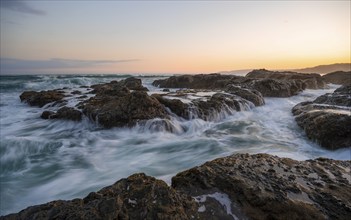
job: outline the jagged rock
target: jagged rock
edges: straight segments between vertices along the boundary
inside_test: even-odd
[[[317,98],[312,102],[303,102],[293,107],[292,112],[296,117],[295,119],[298,125],[303,128],[309,138],[318,142],[323,147],[334,150],[335,149],[347,147],[351,147],[351,86],[343,86],[332,93],[323,95]]]
[[[165,108],[160,104],[156,98],[149,96],[146,92],[142,91],[135,91],[131,92],[127,89],[125,90],[115,90],[114,94],[119,94],[117,95],[103,95],[99,92],[96,96],[91,98],[88,100],[81,103],[81,107],[83,111],[83,113],[93,120],[98,122],[98,123],[106,128],[128,126],[134,125],[138,122],[145,120],[156,118],[166,118],[168,117],[166,113]]]
[[[240,86],[232,85],[228,85],[225,89],[225,91],[229,93],[234,94],[243,98],[247,100],[252,102],[255,106],[260,106],[265,104],[264,98],[260,92],[256,90],[241,88]]]
[[[155,86],[173,88],[179,88],[202,89],[210,89],[225,90],[227,86],[231,85],[235,85],[244,88],[259,91],[263,96],[274,97],[287,97],[298,94],[298,93],[306,88],[306,84],[300,80],[289,80],[267,79],[261,79],[251,78],[239,76],[230,75],[210,74],[200,74],[198,75],[189,75],[173,76],[169,78],[160,80],[156,80],[152,83]]]
[[[177,192],[171,188],[164,182],[148,176],[144,174],[135,174],[125,179],[122,179],[110,186],[104,188],[97,192],[92,192],[83,199],[76,199],[68,201],[59,200],[40,205],[29,207],[16,214],[11,214],[0,218],[6,220],[45,219],[90,219],[92,220],[99,219],[170,219],[178,220],[198,218],[197,210],[198,206],[192,198]]]
[[[173,76],[166,79],[155,80],[152,84],[159,87],[164,88],[180,88],[201,89],[212,89],[225,88],[225,87],[230,81],[231,80],[237,78],[241,78],[238,76],[229,75],[211,74],[200,74],[196,75],[189,75]]]
[[[172,112],[181,117],[187,119],[189,119],[189,104],[184,103],[181,101],[177,99],[168,99],[158,94],[153,94],[152,96],[154,97],[162,104],[166,107],[170,109]]]
[[[238,154],[220,158],[183,172],[177,174],[172,180],[172,187],[181,192],[199,199],[206,197],[222,197],[222,200],[230,199],[226,204],[230,206],[226,208],[240,219],[348,219],[351,214],[351,192],[350,161],[338,161],[322,158],[314,160],[300,161],[263,154],[252,155],[244,154]],[[225,219],[216,217],[218,215],[223,215],[223,211],[217,208],[213,208],[213,200],[200,202],[201,211],[200,215],[201,219],[209,219],[201,215],[215,216],[212,219]],[[232,217],[227,211],[227,218]]]
[[[258,91],[265,97],[288,97],[296,95],[305,89],[305,86],[303,82],[299,80],[289,80],[267,79],[253,79],[251,80],[247,80],[241,85],[244,87],[253,89]]]
[[[42,107],[48,103],[62,101],[62,100],[65,96],[63,91],[51,90],[47,91],[42,91],[38,92],[34,91],[27,91],[23,92],[20,96],[20,98],[22,102],[27,102],[29,105],[34,106]]]
[[[327,74],[322,76],[322,77],[326,82],[335,84],[346,85],[351,85],[351,72],[338,71],[336,72],[329,73]]]
[[[281,72],[275,71],[271,71],[263,69],[259,69],[261,70],[254,70],[250,72],[246,75],[246,77],[253,78],[264,78],[268,79],[289,80],[300,80],[304,83],[306,88],[309,89],[321,89],[326,88],[326,84],[323,78],[318,74],[306,74],[294,72],[286,71]]]
[[[46,119],[62,119],[76,121],[81,121],[82,117],[82,112],[73,108],[64,106],[66,107],[64,107],[60,108],[56,113],[52,111],[44,111],[41,116],[41,118]]]
[[[129,90],[144,91],[148,91],[148,89],[147,88],[142,86],[142,84],[141,79],[138,79],[134,77],[130,77],[126,79],[119,81],[112,81],[108,83],[93,85],[90,87],[94,89],[91,93],[95,94],[104,95],[120,95],[119,93],[126,88]]]

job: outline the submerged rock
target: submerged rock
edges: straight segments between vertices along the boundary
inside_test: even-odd
[[[226,208],[227,218],[235,215],[240,219],[347,219],[351,214],[351,194],[350,161],[338,161],[327,159],[318,159],[299,162],[291,159],[277,157],[265,154],[250,155],[246,154],[238,154],[220,158],[180,173],[172,178],[172,187],[181,192],[199,199],[203,215],[223,215],[223,211],[213,208],[213,200],[200,202],[203,197],[216,197],[227,205]]]
[[[9,220],[34,219],[173,219],[177,220],[190,219],[318,219],[347,219],[351,214],[351,188],[350,161],[339,161],[322,158],[304,161],[300,161],[263,154],[250,155],[246,154],[237,154],[230,156],[216,159],[178,174],[172,178],[172,187],[168,186],[165,182],[142,174],[135,174],[125,179],[121,179],[114,184],[96,192],[92,192],[82,199],[75,199],[67,201],[57,200],[44,204],[29,207],[17,213],[1,217],[0,219]]]
[[[322,147],[334,150],[340,148],[351,147],[351,86],[344,86],[334,91],[332,94],[326,94],[318,97],[312,102],[303,102],[293,107],[292,112],[296,117],[295,119],[298,125],[303,128],[309,138],[318,142]]]
[[[246,75],[246,77],[253,78],[264,78],[268,79],[289,80],[299,80],[303,82],[305,87],[308,89],[321,89],[326,88],[326,84],[323,78],[318,74],[307,74],[288,71],[278,72],[280,71],[271,71],[263,69],[259,69],[261,70],[254,70],[250,72]]]
[[[322,76],[322,77],[326,82],[335,84],[346,85],[351,85],[351,72],[338,71],[336,72],[329,73],[327,74]]]
[[[54,90],[51,90],[47,91],[42,91],[38,92],[34,91],[27,91],[23,92],[20,96],[20,98],[22,102],[27,102],[29,105],[34,106],[42,107],[47,104],[53,102],[57,102],[62,100],[65,96],[63,91]]]
[[[110,186],[104,188],[97,192],[92,192],[83,199],[76,199],[68,201],[59,200],[40,205],[29,207],[16,214],[8,215],[1,218],[5,220],[46,219],[89,219],[93,220],[98,219],[170,219],[178,220],[197,218],[197,204],[192,198],[177,192],[171,188],[164,182],[148,176],[144,174],[135,174],[125,179],[122,179]]]

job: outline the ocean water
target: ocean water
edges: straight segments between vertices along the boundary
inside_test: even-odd
[[[236,153],[266,153],[301,160],[323,157],[344,160],[351,160],[351,148],[334,151],[325,150],[307,138],[302,129],[298,127],[291,113],[291,108],[299,102],[313,100],[320,95],[333,91],[339,86],[331,85],[326,90],[307,90],[296,96],[288,98],[266,98],[266,105],[245,111],[222,114],[213,121],[204,121],[200,119],[183,120],[174,116],[170,122],[174,128],[173,133],[153,126],[155,121],[131,128],[104,129],[84,118],[81,122],[76,122],[57,120],[43,120],[39,118],[43,110],[20,102],[19,95],[26,90],[44,90],[62,88],[73,88],[65,91],[82,90],[80,86],[124,79],[130,75],[41,75],[37,76],[0,76],[0,215],[17,212],[25,207],[59,199],[71,199],[84,196],[91,192],[113,183],[136,172],[143,172],[164,180],[169,183],[172,176],[181,171],[201,164],[212,159]],[[169,76],[136,76],[142,79],[144,85],[154,94],[162,90],[151,85],[152,81]],[[73,101],[68,104],[73,106],[77,103]]]

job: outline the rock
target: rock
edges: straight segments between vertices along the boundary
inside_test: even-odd
[[[304,83],[306,88],[309,89],[321,89],[326,88],[326,84],[323,78],[318,74],[307,74],[288,71],[279,72],[277,71],[270,71],[263,69],[259,69],[261,70],[254,70],[250,72],[246,75],[246,77],[251,78],[263,78],[268,79],[289,80],[300,80]]]
[[[351,74],[350,70],[349,72],[340,71],[336,71],[336,72],[329,73],[325,75],[322,76],[322,77],[326,82],[335,84],[346,85],[351,85]]]
[[[170,89],[164,88],[166,89],[161,90],[164,92],[170,92]]]
[[[244,87],[256,90],[260,92],[264,97],[288,97],[296,95],[305,89],[305,86],[302,81],[298,80],[289,80],[267,79],[253,79],[251,80],[247,80],[241,84],[243,88]]]
[[[293,107],[292,112],[296,117],[295,119],[298,125],[303,128],[309,138],[319,143],[322,147],[334,150],[339,148],[350,147],[351,145],[351,86],[343,86],[332,93],[323,95],[317,98],[312,102],[303,102]]]
[[[42,91],[38,92],[34,91],[27,91],[23,92],[20,96],[21,101],[23,102],[27,102],[29,105],[34,106],[42,107],[48,103],[62,101],[63,98],[65,97],[64,92],[55,90],[50,90],[48,91]]]
[[[82,94],[82,92],[77,90],[73,91],[72,90],[71,94],[76,95]]]
[[[351,200],[350,161],[338,161],[322,158],[314,160],[300,161],[263,154],[252,155],[244,154],[238,154],[220,158],[183,172],[177,174],[172,180],[172,187],[178,191],[192,196],[198,199],[202,208],[200,215],[201,219],[208,219],[201,215],[213,213],[214,219],[217,214],[223,215],[223,211],[213,208],[213,201],[203,201],[205,197],[219,198],[227,204],[230,211],[240,219],[348,219],[351,214]],[[227,211],[227,218],[232,217]]]
[[[113,90],[115,95],[106,95],[99,92],[96,96],[89,99],[90,100],[85,101],[80,104],[84,114],[104,127],[107,128],[115,127],[132,126],[139,122],[150,119],[157,118],[168,118],[165,109],[159,102],[156,98],[149,96],[146,92],[142,91],[137,91],[131,92],[127,89],[128,90]],[[104,93],[107,91],[105,89]]]
[[[104,188],[97,192],[92,192],[83,199],[76,199],[68,201],[59,200],[40,205],[29,207],[16,214],[11,214],[0,218],[5,220],[38,219],[115,219],[172,219],[177,220],[198,218],[197,210],[199,206],[192,198],[177,192],[171,188],[164,182],[148,176],[144,174],[135,174],[125,179],[122,179],[110,186]]]
[[[225,89],[225,91],[229,93],[234,94],[243,98],[251,102],[256,106],[260,106],[265,104],[264,98],[260,92],[256,90],[250,89],[241,88],[240,86],[232,85],[228,85]]]
[[[178,99],[168,99],[158,94],[153,94],[152,97],[154,97],[162,104],[169,109],[178,116],[183,117],[181,118],[189,119],[189,104],[184,103]]]
[[[306,88],[306,84],[300,80],[292,80],[266,79],[264,78],[260,79],[244,77],[232,75],[208,74],[201,74],[197,75],[189,75],[173,76],[169,78],[160,80],[156,80],[152,83],[155,86],[173,88],[179,88],[202,89],[210,89],[225,90],[227,86],[233,85],[252,90],[256,90],[260,92],[263,96],[274,97],[288,97],[297,94]]]
[[[109,83],[99,84],[93,85],[90,87],[94,89],[91,93],[95,94],[104,95],[120,95],[119,93],[124,90],[129,90],[144,91],[148,91],[148,89],[147,88],[142,86],[142,84],[141,80],[134,77],[130,77],[126,79],[119,81],[112,81]]]
[[[41,118],[46,119],[62,119],[76,121],[81,121],[82,117],[82,112],[73,108],[64,106],[66,107],[64,107],[60,108],[56,113],[51,111],[44,111],[41,116]]]
[[[231,75],[209,74],[199,74],[197,75],[187,75],[173,76],[166,79],[155,80],[152,84],[159,87],[164,88],[180,88],[201,89],[211,89],[224,88],[230,81],[231,80],[236,78],[240,78],[241,77]]]

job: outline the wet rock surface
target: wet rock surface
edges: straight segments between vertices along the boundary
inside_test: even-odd
[[[277,157],[265,154],[250,155],[246,154],[238,154],[217,159],[178,174],[172,178],[172,187],[181,192],[199,199],[208,196],[219,197],[221,202],[226,201],[226,195],[230,200],[230,207],[226,207],[227,218],[235,215],[240,219],[347,219],[351,214],[350,161],[337,161],[323,158],[299,162],[291,159]],[[206,201],[200,204],[201,211],[207,210],[211,213],[223,215],[223,211],[213,210],[212,205]]]
[[[169,78],[160,80],[155,80],[152,85],[164,88],[179,88],[202,89],[213,89],[224,90],[232,85],[251,90],[255,90],[261,93],[261,95],[268,97],[289,97],[297,94],[305,89],[307,85],[303,80],[290,78],[288,77],[280,79],[274,79],[262,77],[257,78],[237,76],[230,75],[210,74],[207,75],[201,74],[197,75],[189,75],[173,76]],[[316,78],[310,77],[314,80]]]
[[[22,102],[26,102],[31,106],[35,106],[42,107],[47,104],[49,103],[61,101],[65,96],[62,91],[56,90],[50,90],[48,91],[42,91],[38,92],[34,91],[27,91],[23,92],[20,96],[20,98]]]
[[[261,106],[265,104],[264,98],[263,98],[262,94],[258,91],[253,89],[249,89],[243,88],[239,86],[233,85],[228,85],[225,89],[225,91],[231,94],[234,94],[243,98],[251,102],[256,106]]]
[[[178,174],[172,178],[172,187],[168,186],[165,182],[142,174],[135,174],[125,179],[121,179],[114,184],[96,192],[92,192],[82,199],[75,199],[68,201],[59,200],[40,205],[29,207],[17,213],[1,217],[0,219],[152,219],[347,219],[351,214],[351,180],[350,171],[351,161],[339,161],[322,158],[304,161],[300,161],[264,154],[251,155],[247,154],[235,154],[230,156],[216,159]]]
[[[144,174],[135,174],[125,179],[122,179],[110,186],[104,188],[97,192],[93,192],[84,198],[67,201],[58,200],[41,205],[30,207],[16,214],[6,216],[1,218],[5,220],[36,219],[92,219],[90,220],[100,219],[176,219],[174,220],[190,219],[197,217],[197,204],[191,197],[178,193],[164,182],[148,176]]]
[[[148,91],[148,89],[142,85],[142,80],[134,77],[129,77],[129,78],[119,81],[111,81],[110,83],[106,83],[93,85],[90,87],[94,89],[91,93],[102,95],[119,95],[116,92],[120,91],[122,88],[126,88],[130,90],[141,91]]]
[[[92,120],[97,122],[104,127],[109,128],[113,127],[132,126],[139,122],[150,119],[157,118],[167,118],[166,110],[163,105],[160,104],[156,98],[149,96],[145,91],[135,91],[131,92],[124,86],[123,89],[109,90],[109,95],[106,95],[106,90],[102,93],[99,92],[96,96],[80,104],[83,112],[86,115]]]
[[[254,70],[250,72],[246,75],[246,77],[251,78],[263,78],[268,79],[289,80],[297,80],[301,81],[304,85],[305,88],[310,89],[321,89],[326,88],[326,83],[324,79],[318,74],[306,74],[294,72],[286,71],[281,72],[277,71],[271,71],[263,69],[259,69],[261,70]]]
[[[334,72],[323,75],[322,77],[326,82],[335,84],[346,85],[351,85],[351,72],[337,71],[338,72]]]
[[[293,107],[292,112],[298,125],[303,128],[309,138],[318,142],[322,147],[334,150],[339,148],[350,147],[351,145],[351,86],[342,86],[330,94],[330,93],[320,96],[311,102],[303,102]]]
[[[81,121],[82,119],[82,114],[80,111],[70,107],[65,107],[67,106],[60,108],[56,113],[52,111],[44,111],[41,116],[41,118],[46,119],[62,119],[76,121]]]

